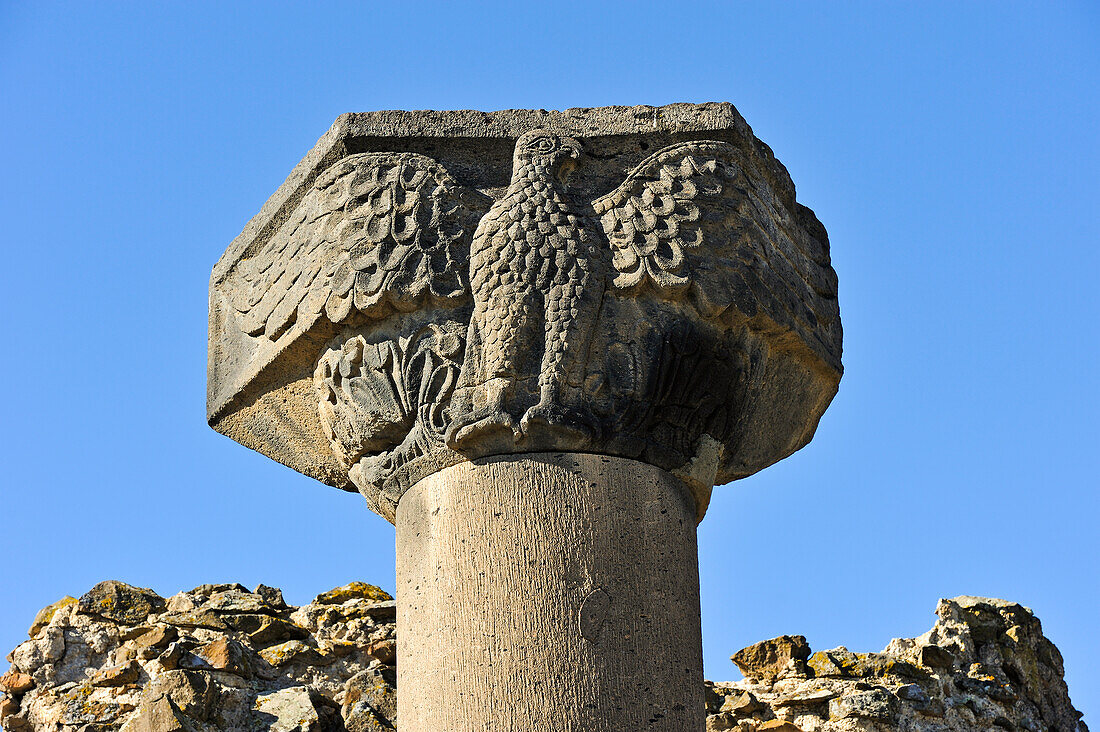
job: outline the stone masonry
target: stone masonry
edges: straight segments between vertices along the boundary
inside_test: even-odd
[[[397,715],[395,601],[375,586],[357,582],[320,594],[308,606],[287,607],[279,590],[260,585],[253,592],[237,584],[205,585],[164,600],[151,590],[105,581],[78,599],[67,597],[39,612],[30,629],[30,638],[8,654],[11,667],[0,679],[0,714],[4,730],[28,732],[179,732],[212,732],[216,730],[299,732],[358,732],[399,729]],[[882,653],[854,653],[842,647],[814,653],[802,636],[785,636],[756,644],[733,655],[746,679],[732,683],[705,683],[707,730],[747,732],[969,732],[978,730],[1088,732],[1068,697],[1059,650],[1043,635],[1040,622],[1028,608],[1001,600],[963,597],[939,601],[935,627],[916,639],[894,639]]]

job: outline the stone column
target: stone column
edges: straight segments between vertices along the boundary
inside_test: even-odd
[[[212,275],[208,411],[215,429],[325,483],[362,493],[373,510],[397,525],[400,724],[402,731],[703,729],[696,523],[703,518],[713,485],[747,476],[805,446],[840,383],[841,330],[826,233],[810,210],[797,203],[788,174],[729,104],[538,111],[344,114],[228,249]]]
[[[539,453],[497,457],[451,466],[418,482],[400,501],[397,518],[397,594],[399,609],[398,717],[404,730],[585,730],[592,732],[629,729],[700,730],[705,722],[694,501],[680,480],[656,467],[633,460],[586,453]]]

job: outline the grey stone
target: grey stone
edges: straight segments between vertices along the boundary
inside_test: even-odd
[[[213,593],[200,607],[201,610],[213,612],[219,614],[249,614],[266,613],[273,614],[277,610],[267,604],[261,596],[250,592],[233,589]]]
[[[165,606],[165,600],[151,589],[135,587],[118,581],[111,580],[99,583],[78,600],[78,611],[84,614],[96,616],[120,623],[134,625],[144,622],[149,614],[163,610]]]
[[[320,732],[322,725],[321,715],[313,702],[310,689],[304,686],[295,686],[257,695],[255,705],[256,719],[263,729],[273,732]]]
[[[274,588],[260,583],[254,590],[254,594],[259,595],[267,605],[278,610],[282,610],[287,608],[282,592],[279,588]]]
[[[218,701],[218,693],[217,686],[208,672],[180,670],[169,670],[152,679],[144,690],[143,699],[150,703],[160,698],[169,698],[176,710],[194,719],[202,721],[209,718]]]
[[[555,112],[382,112],[342,116],[219,260],[211,278],[208,414],[214,428],[320,481],[364,493],[373,509],[392,521],[400,495],[418,480],[450,464],[487,455],[572,450],[638,459],[672,472],[692,489],[701,518],[712,485],[752,474],[808,443],[840,380],[841,329],[826,233],[811,211],[796,203],[791,179],[731,105],[678,105],[662,107],[616,107]]]
[[[509,718],[533,720],[532,729],[563,713],[575,729],[643,729],[650,725],[669,732],[701,729],[705,718],[694,502],[680,480],[659,468],[627,459],[580,453],[535,453],[521,460],[508,455],[454,465],[419,482],[401,499],[397,525],[398,628],[412,630],[400,636],[398,646],[399,726],[409,730],[482,730],[496,727],[494,710],[508,709]]]
[[[897,703],[897,698],[886,689],[873,689],[843,696],[830,702],[830,718],[841,719],[848,717],[856,717],[880,720],[890,719]]]
[[[345,686],[342,713],[350,732],[355,728],[366,730],[374,729],[373,725],[394,725],[397,717],[397,678],[394,669],[385,667],[370,667],[349,679]]]
[[[141,705],[136,713],[130,729],[134,732],[200,732],[202,727],[186,716],[169,697],[160,697]]]

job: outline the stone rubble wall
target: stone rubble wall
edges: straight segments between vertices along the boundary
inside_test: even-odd
[[[270,730],[278,732],[360,732],[396,729],[396,607],[392,598],[375,586],[357,582],[326,592],[302,607],[287,606],[279,590],[261,585],[252,592],[237,584],[204,585],[166,600],[150,590],[107,580],[78,599],[67,597],[37,613],[26,641],[7,655],[12,668],[0,678],[0,715],[4,729],[31,732]],[[732,657],[746,678],[737,683],[706,683],[707,729],[743,732],[950,732],[966,730],[1088,732],[1069,699],[1060,652],[1042,633],[1040,622],[1026,607],[1001,600],[961,597],[939,602],[935,627],[917,639],[894,639],[882,653],[853,653],[842,647],[813,653],[802,636],[784,636],[747,647]]]

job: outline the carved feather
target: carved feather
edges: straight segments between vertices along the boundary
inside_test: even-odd
[[[798,329],[803,335],[822,342],[818,326],[839,323],[835,276],[829,264],[828,242],[815,239],[793,216],[759,175],[746,173],[740,161],[743,157],[735,146],[714,140],[678,144],[660,150],[638,165],[618,188],[592,203],[610,243],[614,270],[613,287],[640,296],[687,300],[704,318],[732,317],[731,306],[749,318],[762,314],[781,327]]]
[[[332,322],[342,322],[354,311],[375,318],[428,306],[454,306],[469,298],[468,266],[469,246],[475,227],[491,201],[480,193],[457,184],[440,164],[422,155],[410,153],[363,153],[344,158],[323,173],[296,209],[292,219],[282,226],[260,251],[239,265],[241,281],[232,304],[241,315],[242,330],[251,335],[277,340],[297,321],[311,321],[323,312]]]

